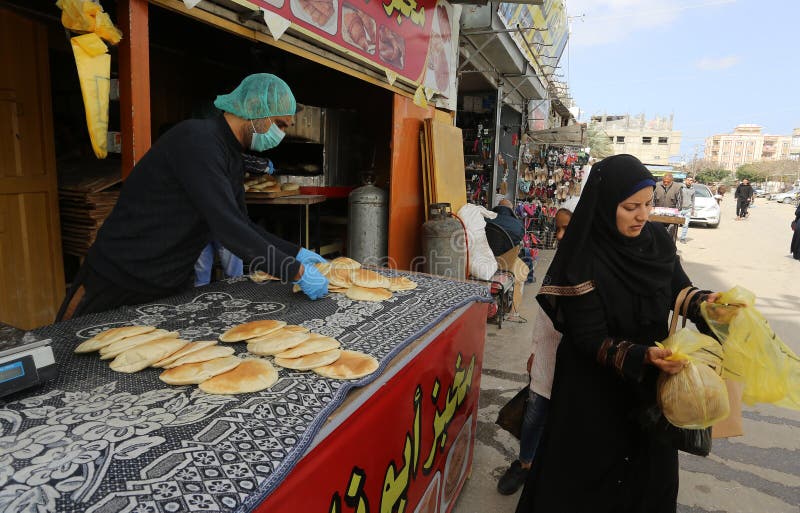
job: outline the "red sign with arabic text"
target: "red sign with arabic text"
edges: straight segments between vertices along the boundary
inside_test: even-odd
[[[452,6],[442,0],[249,0],[264,9],[278,14],[317,36],[323,41],[397,74],[415,83],[421,83],[445,93],[453,80],[454,50],[456,42],[453,37],[454,24]]]
[[[278,511],[312,513],[446,513],[452,509],[471,465],[476,426],[479,389],[486,324],[486,304],[474,304],[417,356],[397,371],[394,376],[316,447],[300,461],[286,479],[255,511],[264,513]]]

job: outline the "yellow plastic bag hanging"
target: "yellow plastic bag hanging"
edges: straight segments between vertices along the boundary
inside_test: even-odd
[[[656,345],[672,350],[669,360],[689,362],[686,367],[676,374],[660,373],[657,386],[657,395],[659,406],[669,422],[676,426],[689,429],[704,429],[726,418],[729,413],[729,400],[726,387],[720,375],[722,368],[722,353],[719,342],[710,337],[688,329],[683,329]]]
[[[71,44],[76,63],[85,109],[88,130],[95,155],[101,159],[107,157],[108,118],[110,83],[110,70],[111,60],[104,40],[115,45],[122,39],[122,33],[113,24],[100,5],[88,0],[58,0],[56,5],[62,9],[62,24],[68,29],[86,34],[71,38]]]
[[[742,382],[744,386],[742,399],[746,404],[769,403],[784,407],[800,410],[800,359],[773,331],[766,320],[754,306],[755,294],[741,287],[735,287],[721,295],[716,304],[701,303],[701,313],[708,324],[723,344],[723,376],[727,379]]]

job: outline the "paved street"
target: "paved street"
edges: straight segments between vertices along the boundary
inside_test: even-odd
[[[702,458],[681,454],[681,484],[678,511],[682,513],[797,513],[800,508],[800,413],[765,405],[744,408],[745,436],[724,441],[716,440],[710,457]],[[800,352],[800,300],[798,293],[800,263],[789,257],[790,222],[793,218],[794,207],[758,199],[748,220],[736,222],[734,199],[728,195],[723,202],[723,219],[718,229],[690,228],[688,243],[679,245],[685,269],[696,285],[707,289],[726,290],[737,283],[753,291],[759,296],[757,306],[768,319],[775,330],[796,352]],[[499,408],[527,383],[525,363],[530,350],[530,325],[506,323],[500,331],[492,324],[488,329],[473,472],[456,506],[455,513],[502,513],[515,511],[519,493],[506,497],[496,493],[496,481],[516,455],[518,442],[494,424]],[[530,318],[537,286],[528,286],[522,311],[523,317]],[[535,270],[540,282],[552,256],[552,252],[544,252]]]

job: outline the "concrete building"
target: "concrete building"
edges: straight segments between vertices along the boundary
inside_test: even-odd
[[[733,171],[739,166],[752,162],[764,160],[786,160],[791,158],[792,146],[796,141],[796,153],[800,157],[800,129],[794,129],[798,140],[794,141],[794,136],[762,134],[763,127],[755,124],[743,124],[737,126],[731,134],[717,134],[707,138],[705,144],[705,159],[715,163],[726,169]]]
[[[614,154],[632,154],[646,164],[657,165],[665,165],[669,163],[671,157],[678,157],[680,153],[681,137],[681,132],[673,129],[673,115],[646,120],[644,115],[633,116],[626,115],[608,115],[592,116],[589,126],[595,126],[607,134],[612,144]]]
[[[789,158],[792,160],[800,160],[800,128],[795,128],[792,135],[789,153]]]

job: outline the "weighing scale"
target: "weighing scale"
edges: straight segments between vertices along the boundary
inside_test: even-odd
[[[29,333],[22,337],[9,340],[0,340],[0,397],[4,397],[16,392],[38,385],[53,378],[57,375],[57,368],[53,351],[51,339],[37,340]]]

